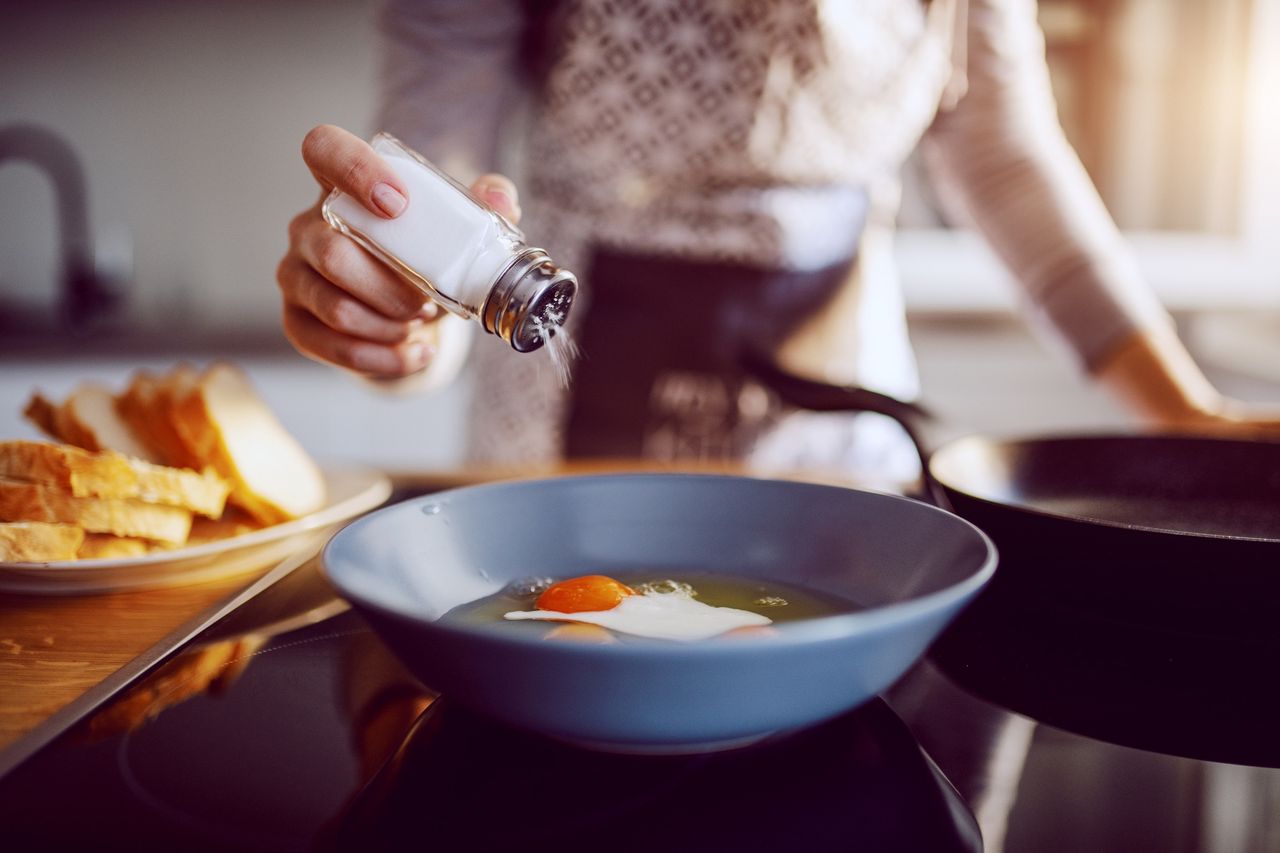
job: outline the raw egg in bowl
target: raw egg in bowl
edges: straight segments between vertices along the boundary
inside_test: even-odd
[[[340,530],[323,552],[325,573],[423,683],[476,711],[527,729],[605,748],[647,751],[710,749],[816,723],[851,709],[887,688],[924,654],[930,643],[991,578],[997,561],[993,545],[979,529],[950,513],[903,497],[831,486],[726,476],[659,474],[588,476],[491,484],[448,491],[399,503],[373,513]]]

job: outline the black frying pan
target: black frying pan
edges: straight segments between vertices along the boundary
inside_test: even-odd
[[[975,436],[939,443],[939,423],[922,407],[866,390],[827,385],[791,376],[764,359],[748,358],[747,367],[756,378],[790,404],[814,411],[875,411],[892,417],[908,431],[920,452],[931,498],[982,528],[997,543],[1002,563],[987,595],[1013,602],[1026,601],[1128,626],[1147,626],[1180,634],[1271,641],[1277,638],[1276,617],[1280,610],[1280,443],[1172,436],[1100,435],[1003,440]]]

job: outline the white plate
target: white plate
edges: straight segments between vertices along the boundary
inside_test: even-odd
[[[333,526],[381,505],[391,493],[390,479],[379,471],[361,466],[324,467],[323,471],[328,497],[324,507],[304,517],[230,538],[179,549],[155,552],[136,557],[113,559],[92,559],[38,563],[0,563],[0,591],[45,594],[77,594],[147,587],[173,586],[209,581],[260,569],[321,540]]]

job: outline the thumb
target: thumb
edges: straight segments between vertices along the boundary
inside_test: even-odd
[[[471,186],[471,191],[474,196],[514,224],[518,224],[521,217],[521,209],[519,205],[518,192],[513,182],[505,176],[498,174],[486,174],[477,179]]]

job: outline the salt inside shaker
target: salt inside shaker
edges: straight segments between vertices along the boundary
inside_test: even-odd
[[[335,189],[325,200],[321,211],[329,224],[365,248],[443,307],[458,315],[479,321],[487,332],[498,335],[520,353],[536,350],[553,337],[564,324],[578,289],[575,275],[557,266],[543,249],[529,247],[522,232],[493,210],[474,199],[465,188],[388,133],[378,133],[370,145],[400,177],[407,189],[408,205],[396,219],[386,220],[365,209],[358,201]]]

